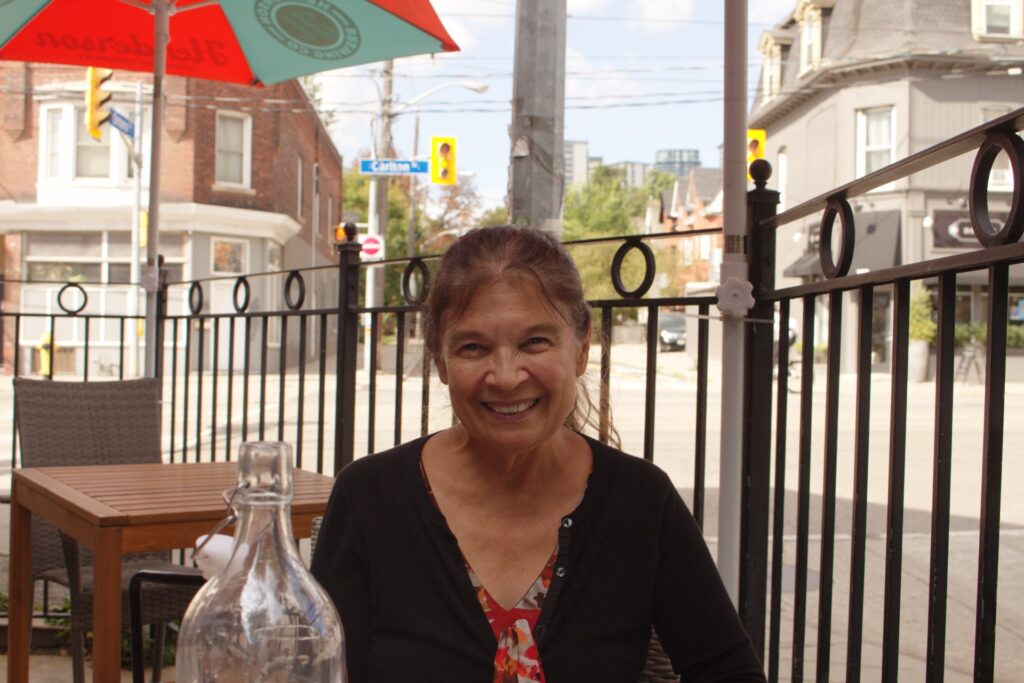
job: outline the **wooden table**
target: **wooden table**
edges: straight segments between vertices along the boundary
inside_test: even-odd
[[[37,515],[94,550],[93,637],[94,681],[104,682],[120,680],[121,588],[122,556],[128,553],[192,547],[197,537],[207,533],[226,515],[222,492],[236,483],[236,463],[187,463],[28,468],[13,471],[11,495],[9,628],[8,633],[8,681],[17,682],[29,681],[28,662],[33,595],[30,541],[31,515]],[[312,518],[323,514],[334,480],[329,477],[295,469],[292,508],[293,530],[297,538],[309,537]]]

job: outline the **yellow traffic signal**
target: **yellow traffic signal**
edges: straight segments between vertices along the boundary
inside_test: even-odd
[[[431,137],[431,181],[435,184],[455,185],[456,181],[456,139],[452,137]]]
[[[113,71],[109,69],[93,67],[87,67],[87,80],[85,121],[86,127],[92,137],[97,140],[101,140],[102,134],[100,128],[110,117],[110,113],[103,108],[113,95],[102,90],[102,86],[112,78]]]
[[[748,181],[752,180],[749,171],[749,167],[755,160],[764,158],[765,154],[766,132],[764,129],[747,129],[747,166],[748,170],[747,177]]]

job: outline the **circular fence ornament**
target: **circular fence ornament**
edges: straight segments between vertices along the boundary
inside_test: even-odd
[[[241,276],[236,279],[233,291],[232,300],[236,312],[243,313],[247,310],[250,302],[250,286],[246,276]],[[239,303],[239,294],[241,291],[244,295],[243,299]]]
[[[429,288],[430,278],[429,270],[421,257],[414,257],[409,262],[403,272],[401,285],[403,296],[408,304],[413,305],[419,305],[424,302]],[[418,271],[421,283],[419,294],[414,294],[412,286],[412,277]]]
[[[197,281],[194,281],[189,290],[188,298],[190,311],[192,315],[198,315],[202,310],[204,303],[204,295],[201,283]]]
[[[828,200],[826,209],[821,221],[819,247],[819,256],[823,274],[829,279],[846,276],[852,263],[855,239],[855,223],[852,209],[846,199],[842,197],[833,197]],[[840,237],[838,258],[833,258],[831,243],[837,215],[840,221]]]
[[[58,304],[63,311],[69,315],[76,315],[82,311],[86,307],[88,300],[85,290],[77,283],[70,282],[62,286],[58,293],[57,298]],[[80,303],[76,308],[69,307],[64,301],[64,294],[69,291],[77,291],[81,298]]]
[[[305,287],[304,280],[301,274],[298,270],[293,270],[289,272],[284,284],[284,294],[285,302],[289,309],[294,310],[298,310],[303,304],[305,296]],[[293,300],[292,293],[292,286],[297,283],[298,295]]]
[[[622,298],[640,298],[649,290],[654,281],[656,268],[654,255],[649,246],[637,237],[630,237],[621,245],[614,255],[611,266],[611,275],[613,287]],[[634,249],[639,250],[645,261],[645,270],[643,280],[635,290],[627,290],[622,281],[622,264],[627,254]]]
[[[1024,231],[1024,215],[1020,212],[1021,196],[1021,182],[1024,177],[1024,142],[1017,135],[1000,131],[991,133],[979,149],[973,165],[968,196],[970,219],[975,236],[982,245],[987,247],[1011,244],[1019,241]],[[1009,213],[1003,227],[997,230],[991,220],[988,202],[988,186],[993,165],[1000,152],[1005,152],[1009,159],[1013,178],[1013,185]]]

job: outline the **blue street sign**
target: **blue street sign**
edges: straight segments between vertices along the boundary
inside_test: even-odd
[[[377,160],[369,159],[360,159],[360,173],[366,175],[384,175],[393,176],[423,174],[429,173],[429,161],[422,160],[381,159]]]
[[[134,139],[134,124],[125,116],[119,112],[111,108],[109,122],[112,127],[120,131],[130,138]]]

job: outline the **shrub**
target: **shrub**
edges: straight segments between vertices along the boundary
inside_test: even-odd
[[[936,324],[933,318],[934,307],[931,294],[927,289],[921,288],[911,297],[909,313],[909,336],[911,340],[923,340],[934,345],[936,333]]]

